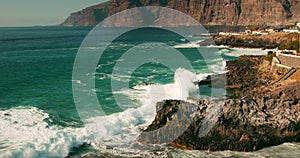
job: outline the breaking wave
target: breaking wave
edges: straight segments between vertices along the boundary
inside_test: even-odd
[[[0,130],[0,157],[44,157],[66,157],[70,152],[73,148],[78,147],[82,145],[88,141],[89,137],[87,130],[83,128],[79,128],[61,127],[57,125],[51,125],[52,120],[49,118],[49,114],[41,110],[34,107],[18,107],[11,109],[0,111],[0,127],[2,127]]]

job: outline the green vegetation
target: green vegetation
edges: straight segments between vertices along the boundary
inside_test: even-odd
[[[283,50],[294,50],[299,51],[299,47],[300,49],[299,45],[299,41],[298,40],[296,41],[292,41],[285,43],[281,45],[280,45],[278,49]]]
[[[276,52],[270,51],[269,50],[267,57],[266,55],[266,60],[269,61],[270,65],[272,64],[272,61],[275,56],[276,56]]]
[[[253,31],[264,30],[267,28],[268,28],[270,27],[265,24],[261,24],[263,25],[252,25],[251,28],[248,28]]]
[[[286,42],[281,44],[278,48],[278,49],[283,50],[296,50],[298,53],[300,49],[300,35],[296,33],[292,33],[294,34],[289,34],[288,36],[290,40]]]
[[[256,31],[260,29],[260,26],[255,25],[251,27],[253,28],[251,29],[252,31]]]

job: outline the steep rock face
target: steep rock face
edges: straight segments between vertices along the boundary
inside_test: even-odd
[[[96,25],[105,18],[109,15],[110,10],[112,6],[111,2],[110,1],[108,2],[97,5],[84,9],[81,11],[73,13],[62,23],[62,25],[69,26],[94,26]]]
[[[249,25],[288,25],[293,24],[298,21],[300,21],[300,1],[296,0],[265,0],[261,1],[255,0],[111,0],[102,4],[93,6],[76,13],[72,13],[62,25],[83,26],[93,26],[99,23],[106,17],[130,8],[144,6],[162,6],[178,10],[189,15],[200,22],[205,25],[225,25],[229,26],[242,25],[244,26]],[[109,24],[106,24],[112,26],[118,23],[118,25],[129,26],[137,20],[137,21],[142,19],[136,18],[121,17],[113,21]],[[169,15],[170,21],[174,21],[178,17]]]
[[[241,25],[253,25],[262,24],[271,25],[269,24],[276,25],[283,25],[289,21],[294,21],[291,18],[293,17],[293,13],[291,11],[291,5],[289,1],[283,0],[267,0],[261,1],[247,0],[249,1],[245,1],[241,4],[242,12],[240,20],[238,24]]]

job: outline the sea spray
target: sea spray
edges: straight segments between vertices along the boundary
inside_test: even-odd
[[[89,134],[85,128],[79,128],[61,127],[57,125],[53,125],[49,124],[46,120],[51,121],[49,114],[41,110],[34,107],[17,107],[6,110],[0,111],[0,127],[4,127],[0,129],[0,157],[18,157],[22,158],[31,157],[33,158],[38,157],[66,157],[70,153],[73,148],[78,147],[85,143],[90,139]]]
[[[179,100],[184,100],[186,101],[188,97],[198,97],[199,91],[198,84],[199,80],[195,74],[189,71],[182,68],[180,68],[176,70],[174,77],[174,83],[163,85],[155,85],[151,87],[149,91],[149,95],[153,101],[153,102],[157,102],[165,100],[172,100],[170,99]]]
[[[181,48],[179,49],[190,48],[199,48],[200,47],[199,43],[205,40],[203,39],[204,40],[199,40],[187,43],[183,44],[178,44],[174,46],[173,47],[177,49],[178,49]]]
[[[178,100],[182,100],[187,101],[187,97],[198,97],[199,93],[198,84],[198,79],[196,74],[182,68],[176,70],[174,77],[174,83],[163,85],[157,85],[155,84],[142,86],[140,85],[135,87],[135,89],[128,91],[123,90],[128,96],[128,92],[137,93],[137,91],[143,93],[144,97],[141,97],[141,106],[137,108],[130,108],[122,112],[106,116],[93,117],[87,120],[88,124],[86,124],[87,127],[95,137],[98,144],[112,146],[120,148],[125,147],[130,148],[131,145],[135,143],[136,138],[143,132],[139,129],[144,129],[153,121],[156,114],[156,103],[160,101],[173,99]]]

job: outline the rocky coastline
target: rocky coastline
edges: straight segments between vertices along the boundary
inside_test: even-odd
[[[272,49],[277,48],[280,44],[281,42],[274,39],[262,38],[257,37],[259,36],[246,35],[248,36],[241,36],[243,37],[237,36],[215,36],[213,37],[216,44],[217,45],[225,45],[231,47],[250,48],[257,48]]]
[[[261,35],[245,34],[237,36],[231,35],[213,35],[212,38],[214,41],[216,45],[225,45],[230,47],[249,48],[255,48],[270,49],[274,49],[279,47],[285,44],[294,39],[298,39],[298,34],[294,33],[286,33],[279,32],[275,33],[271,33],[266,35]]]
[[[201,100],[196,104],[175,100],[167,100],[157,104],[157,114],[154,121],[139,137],[139,141],[146,143],[161,143],[162,140],[168,140],[171,136],[181,135],[169,144],[181,148],[195,150],[200,150],[221,151],[225,150],[242,151],[255,151],[267,147],[281,144],[287,142],[300,142],[300,84],[299,80],[279,84],[272,86],[267,86],[272,78],[267,73],[268,67],[264,68],[265,56],[242,56],[237,61],[227,61],[227,90],[232,92],[232,96],[220,102],[216,100]],[[207,126],[204,121],[207,114],[213,110],[212,105],[221,107],[214,115],[216,120],[209,131],[203,135],[199,135],[202,126]],[[167,127],[164,132],[156,130],[163,127]],[[193,112],[192,118],[189,123],[186,119],[191,117],[191,112]],[[182,128],[186,130],[181,132]],[[218,104],[210,104],[213,102]]]

